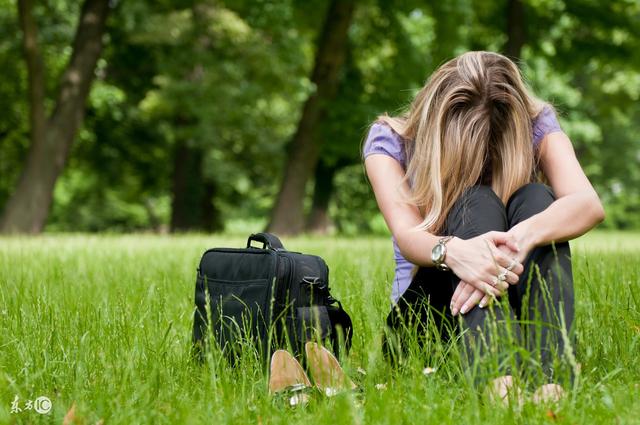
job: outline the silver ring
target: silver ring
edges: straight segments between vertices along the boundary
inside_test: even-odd
[[[508,272],[508,271],[506,268],[504,271],[500,273],[497,277],[498,281],[504,281],[506,280],[506,276]]]
[[[512,258],[511,262],[507,268],[506,269],[507,271],[511,271],[516,264],[517,264],[517,260],[514,258]]]

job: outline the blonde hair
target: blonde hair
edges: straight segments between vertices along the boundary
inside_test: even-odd
[[[407,168],[405,180],[410,183],[411,191],[408,201],[418,206],[424,219],[417,229],[436,233],[442,230],[448,213],[465,189],[482,182],[490,176],[492,189],[506,203],[511,194],[521,186],[531,181],[535,169],[532,139],[532,121],[542,110],[545,104],[532,95],[526,86],[517,66],[505,56],[493,52],[475,51],[465,53],[445,63],[432,74],[425,85],[418,93],[405,114],[397,117],[379,116],[377,122],[385,123],[401,136],[405,145]]]

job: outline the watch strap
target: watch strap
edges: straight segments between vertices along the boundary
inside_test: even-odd
[[[451,235],[447,236],[440,238],[438,243],[445,244],[451,240],[454,236],[455,235]]]
[[[445,251],[441,261],[437,262],[435,265],[439,270],[448,271],[449,267],[444,263],[444,261],[446,257],[446,249],[445,247]],[[453,235],[449,235],[443,237],[439,239],[438,244],[439,245],[445,246],[447,242],[448,242],[455,236]]]

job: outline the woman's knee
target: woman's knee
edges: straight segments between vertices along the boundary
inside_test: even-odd
[[[528,183],[517,190],[510,197],[506,207],[507,216],[510,227],[544,210],[556,200],[555,196],[552,189],[547,185],[540,183]]]
[[[465,189],[460,197],[459,201],[469,203],[474,203],[477,205],[492,206],[500,208],[504,208],[504,205],[498,195],[494,191],[491,186],[485,185],[475,185]]]
[[[453,234],[464,239],[472,237],[490,231],[495,230],[502,231],[506,230],[507,220],[504,204],[490,186],[482,185],[476,185],[466,189],[457,201],[455,202],[448,215],[446,225],[448,234]]]

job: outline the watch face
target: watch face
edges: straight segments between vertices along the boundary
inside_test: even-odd
[[[442,244],[438,244],[433,248],[432,253],[432,261],[437,262],[441,260],[444,254],[444,247]]]

